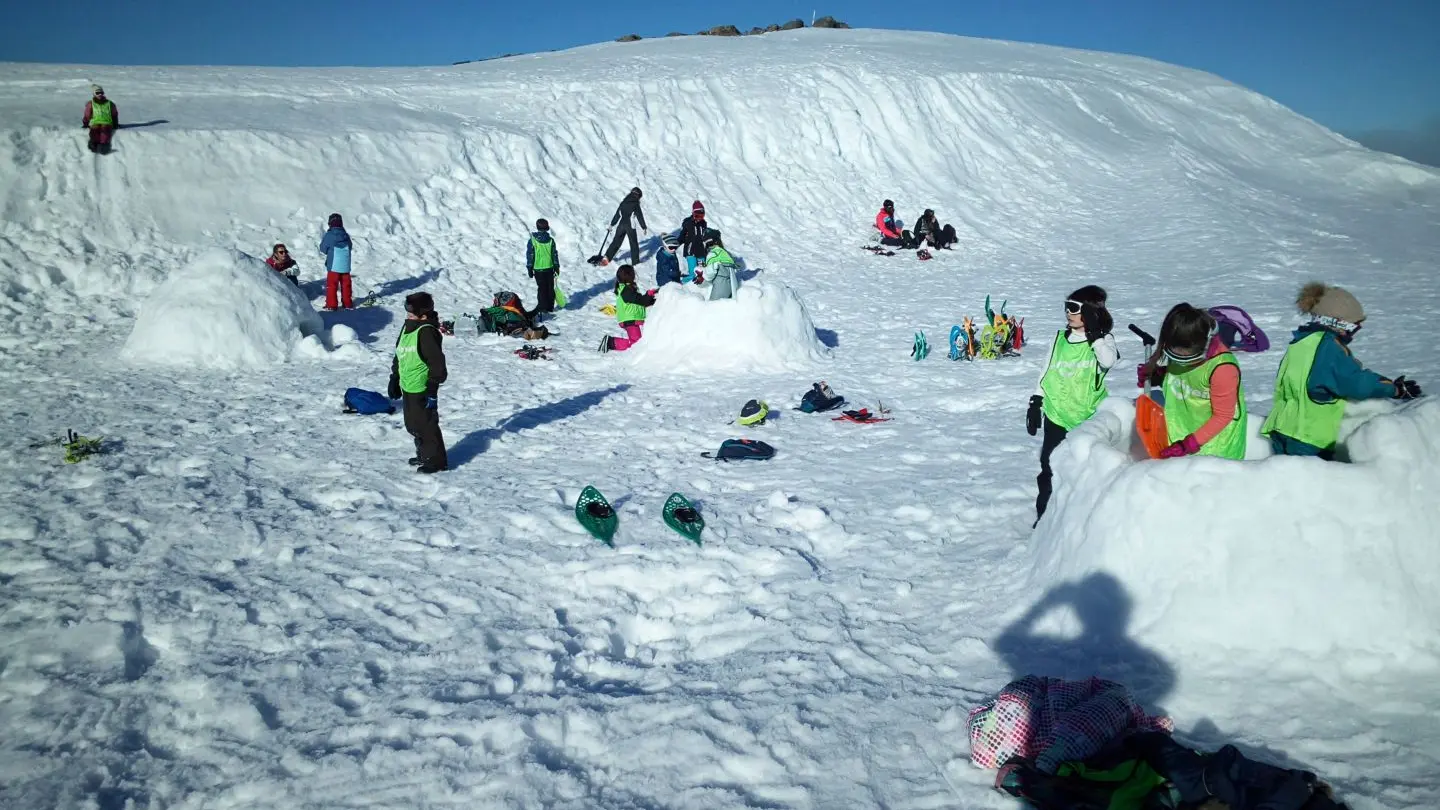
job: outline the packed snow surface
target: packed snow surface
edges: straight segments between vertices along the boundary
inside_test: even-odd
[[[776,372],[811,369],[828,353],[803,302],[794,289],[777,280],[759,278],[741,284],[732,298],[710,301],[708,291],[691,285],[667,284],[660,290],[655,305],[647,311],[644,339],[630,350],[636,365],[664,372],[685,370],[709,372]]]
[[[319,316],[296,287],[260,260],[236,251],[211,248],[186,267],[170,275],[146,300],[121,354],[124,359],[177,366],[208,366],[220,368],[255,368],[286,361],[304,338],[318,335],[325,328]]]
[[[1356,809],[1433,807],[1440,788],[1440,685],[1435,660],[1435,411],[1425,402],[1355,428],[1350,466],[1292,460],[1129,462],[1121,433],[1140,350],[1123,325],[1155,329],[1172,303],[1243,305],[1278,345],[1240,360],[1251,411],[1266,412],[1297,288],[1312,277],[1350,288],[1370,315],[1352,349],[1370,367],[1440,387],[1433,314],[1440,306],[1440,174],[1360,147],[1267,99],[1212,76],[1130,57],[923,34],[808,30],[735,39],[685,38],[597,46],[450,68],[346,71],[0,65],[0,304],[6,312],[0,515],[0,793],[6,807],[1012,808],[969,763],[964,713],[1018,674],[1101,675],[1122,680],[1197,747],[1224,745],[1322,774]],[[640,184],[651,230],[670,231],[696,200],[766,282],[747,278],[728,309],[667,288],[635,353],[598,355],[614,271],[588,265],[625,190]],[[1091,282],[1108,289],[1122,351],[1106,415],[1062,445],[1056,510],[1031,533],[1038,441],[1024,434],[1024,411],[1069,291]],[[354,243],[355,294],[379,305],[330,314],[279,363],[250,370],[126,360],[126,341],[155,348],[157,318],[220,356],[274,356],[307,322],[268,282],[225,297],[243,270],[217,264],[209,287],[192,275],[209,248],[262,256],[278,240],[292,247],[311,306],[323,295],[318,241],[330,212],[342,212]],[[434,478],[412,474],[401,417],[342,415],[345,388],[384,389],[405,294],[425,288],[457,326],[439,406],[453,469]],[[522,260],[535,218],[550,220],[571,305],[552,319],[554,360],[520,360],[513,340],[475,333],[466,319],[501,289],[535,300]],[[1032,343],[1020,359],[950,363],[943,338],[990,293],[1024,318]],[[929,261],[860,252],[882,198],[908,222],[932,207],[961,240]],[[91,82],[103,83],[123,116],[113,155],[91,156],[76,125]],[[892,421],[862,426],[790,409],[821,378],[856,406],[888,407]],[[575,496],[593,482],[615,503],[621,526],[613,551],[584,534],[571,515]],[[701,548],[663,526],[660,505],[676,489],[696,500],[708,520]],[[779,449],[773,461],[725,465],[699,457],[730,436],[760,437]],[[105,438],[106,454],[68,466],[49,439],[68,429]],[[729,424],[750,397],[772,404],[765,427]],[[917,329],[936,347],[923,363],[908,358]]]

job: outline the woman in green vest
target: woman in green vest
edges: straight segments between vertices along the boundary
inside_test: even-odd
[[[1239,460],[1245,458],[1247,414],[1239,366],[1230,350],[1218,336],[1217,322],[1209,313],[1184,302],[1172,308],[1162,324],[1158,348],[1142,369],[1142,375],[1162,375],[1166,425],[1170,445],[1160,452],[1163,459],[1197,454]]]
[[[634,267],[626,263],[616,270],[615,300],[616,318],[620,326],[627,334],[624,338],[608,336],[603,337],[599,347],[599,352],[625,351],[641,339],[643,326],[646,316],[646,309],[654,304],[656,290],[652,289],[642,295],[636,288]]]
[[[118,127],[118,110],[115,104],[107,99],[103,88],[94,84],[92,99],[86,103],[81,126],[89,130],[89,150],[101,154],[110,153],[110,145],[114,130]]]
[[[1107,295],[1105,289],[1090,284],[1074,292],[1065,301],[1066,329],[1058,332],[1052,343],[1045,370],[1030,401],[1027,417],[1027,431],[1032,437],[1044,429],[1040,459],[1041,472],[1037,478],[1036,525],[1045,511],[1052,491],[1050,458],[1053,451],[1072,429],[1091,417],[1107,394],[1105,383],[1107,373],[1119,359],[1118,348],[1112,334],[1113,319],[1106,307]]]
[[[1277,373],[1274,403],[1261,431],[1269,440],[1276,455],[1313,456],[1332,461],[1347,400],[1382,398],[1411,399],[1422,394],[1418,385],[1402,376],[1391,380],[1367,369],[1350,353],[1349,345],[1367,317],[1357,298],[1342,288],[1311,282],[1301,288],[1295,305],[1314,320],[1296,331]]]

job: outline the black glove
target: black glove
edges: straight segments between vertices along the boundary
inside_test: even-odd
[[[1026,428],[1029,435],[1036,436],[1041,426],[1043,397],[1039,395],[1033,395],[1030,400],[1026,418]]]
[[[402,392],[398,380],[391,379],[388,389],[388,395],[391,400],[402,399]]]
[[[534,270],[532,269],[527,269],[527,274],[530,279],[534,279]]]
[[[438,407],[438,399],[435,393],[427,396],[425,403],[426,410],[436,410]]]
[[[1394,398],[1404,400],[1414,399],[1420,397],[1422,393],[1420,387],[1416,382],[1407,379],[1402,375],[1394,380],[1395,391]]]
[[[1087,342],[1092,344],[1110,332],[1113,327],[1113,320],[1100,308],[1088,304],[1081,307],[1082,326],[1085,330]]]

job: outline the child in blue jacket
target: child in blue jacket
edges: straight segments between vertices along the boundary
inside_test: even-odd
[[[340,301],[345,309],[353,309],[351,275],[351,240],[343,225],[343,221],[340,213],[332,213],[328,220],[328,228],[319,246],[319,252],[325,256],[325,265],[327,270],[325,311],[334,311],[337,307],[337,287],[340,294]]]

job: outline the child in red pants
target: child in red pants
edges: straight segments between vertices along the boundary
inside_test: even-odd
[[[655,292],[654,288],[641,295],[636,288],[634,267],[627,263],[617,269],[615,292],[617,298],[615,306],[617,321],[626,334],[624,338],[605,336],[600,343],[599,352],[625,351],[641,339],[643,326],[646,316],[646,309],[655,303]]]

